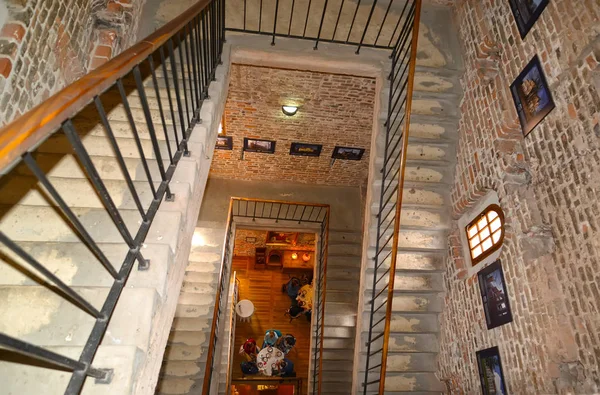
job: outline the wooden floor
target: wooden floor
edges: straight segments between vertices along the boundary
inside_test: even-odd
[[[297,376],[303,378],[303,393],[306,389],[310,356],[309,352],[310,344],[310,323],[304,316],[294,320],[290,323],[288,318],[283,315],[290,306],[291,302],[287,294],[282,292],[281,286],[289,280],[288,274],[281,273],[280,269],[274,268],[253,270],[253,264],[248,264],[250,259],[235,257],[233,261],[233,269],[240,280],[239,299],[248,299],[254,303],[255,311],[250,323],[237,322],[235,332],[235,344],[236,354],[234,360],[233,378],[243,377],[239,367],[243,359],[236,352],[248,337],[254,338],[260,347],[263,341],[265,332],[270,329],[280,330],[284,335],[289,333],[295,336],[297,340],[296,347],[289,353],[287,358],[293,362]]]

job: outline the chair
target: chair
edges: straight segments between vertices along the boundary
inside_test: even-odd
[[[266,268],[267,260],[266,251],[266,247],[256,247],[255,250],[255,255],[254,268],[255,270],[257,265],[262,265],[263,268]]]
[[[268,266],[272,266],[283,267],[283,254],[281,251],[277,250],[273,250],[269,252],[267,263]]]

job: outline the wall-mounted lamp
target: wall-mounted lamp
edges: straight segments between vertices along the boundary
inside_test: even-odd
[[[283,106],[282,107],[282,111],[285,115],[290,116],[292,116],[296,114],[298,110],[298,107],[296,106],[291,106],[285,105]]]
[[[295,252],[291,254],[291,258],[294,260],[296,260],[298,258],[298,254]]]

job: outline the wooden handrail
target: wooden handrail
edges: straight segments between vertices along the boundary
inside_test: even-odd
[[[389,273],[389,279],[383,342],[381,367],[379,387],[379,394],[385,394],[385,383],[389,343],[391,318],[392,314],[396,267],[399,237],[404,182],[407,157],[408,141],[412,104],[412,98],[414,87],[414,79],[416,64],[419,26],[421,10],[421,0],[415,0],[415,11],[412,36],[411,41],[411,49],[406,99],[405,118],[404,131],[402,137],[402,148],[400,162],[400,170],[398,176],[398,188],[394,227],[393,240]]]
[[[23,154],[42,141],[60,127],[64,121],[75,115],[95,97],[111,87],[117,80],[125,75],[171,38],[210,4],[211,0],[200,0],[180,15],[147,37],[80,79],[69,85],[9,124],[0,129],[0,170],[3,170]]]
[[[328,208],[326,215],[325,243],[323,267],[323,294],[321,314],[321,325],[322,325],[320,338],[319,357],[319,371],[318,394],[320,395],[322,392],[322,388],[323,356],[324,340],[325,314],[326,290],[327,280],[326,282],[327,270],[328,249],[329,237],[329,229],[330,211]]]

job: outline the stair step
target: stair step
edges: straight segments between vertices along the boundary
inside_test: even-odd
[[[202,283],[213,284],[213,285],[217,283],[219,276],[218,272],[209,273],[203,272],[190,271],[186,270],[184,277],[184,282]]]
[[[35,155],[38,164],[45,172],[47,176],[52,177],[75,178],[88,178],[75,158],[71,155],[49,154],[40,153]],[[124,177],[114,157],[100,156],[95,156],[92,160],[102,180],[124,180]],[[181,160],[178,164],[177,169],[172,179],[172,183],[181,182],[187,183],[195,178],[197,167],[195,162],[190,160]],[[135,181],[143,181],[148,182],[141,160],[136,158],[124,158],[125,165],[131,177]],[[148,165],[152,178],[156,185],[160,179],[160,175],[157,163],[154,159],[147,159]],[[32,176],[32,173],[22,165],[18,165],[17,170],[18,174]]]
[[[109,384],[101,384],[95,383],[95,379],[90,377],[85,380],[83,394],[128,394],[134,392],[134,378],[138,376],[140,368],[145,357],[143,352],[134,346],[115,346],[103,345],[98,348],[93,361],[93,366],[97,368],[113,369],[114,375]],[[63,393],[67,387],[72,373],[54,369],[7,361],[0,361],[0,367],[3,377],[10,377],[10,380],[3,380],[2,391],[7,394],[36,394]],[[49,347],[48,350],[77,360],[82,352],[82,347]]]
[[[390,333],[389,340],[389,351],[392,353],[408,353],[412,352],[423,353],[435,353],[439,351],[439,343],[437,338],[437,334],[433,334],[429,333],[425,334],[419,333]],[[383,345],[383,337],[380,337],[372,343],[371,348],[373,350],[379,350]],[[366,343],[368,339],[368,333],[363,333],[361,338],[362,344]]]
[[[416,273],[396,272],[394,284],[394,291],[413,292],[442,292],[444,289],[444,285],[443,278],[441,273]],[[372,272],[368,272],[365,280],[366,290],[366,296],[370,298],[374,277]],[[378,275],[378,280],[381,278],[376,288],[378,291],[382,288],[384,284],[387,284],[389,278],[389,274],[384,275],[381,271]]]
[[[329,243],[348,243],[361,244],[362,240],[362,231],[346,231],[331,229],[329,229]]]
[[[355,328],[349,327],[324,327],[324,336],[331,338],[348,338],[354,340],[355,332]],[[327,307],[326,310],[327,314]]]
[[[27,342],[42,346],[84,346],[96,321],[93,317],[44,286],[1,286],[0,291],[0,298],[3,302],[0,306],[0,316],[4,317],[0,324],[0,332]],[[148,349],[153,318],[160,308],[160,302],[156,290],[149,288],[124,288],[102,341],[104,345],[134,346],[145,352]],[[99,311],[105,301],[110,287],[72,287],[75,291]]]
[[[3,186],[4,193],[0,196],[0,204],[9,205],[37,206],[46,207],[51,205],[45,194],[40,193],[43,188],[36,178],[24,175],[12,174],[6,177]],[[65,201],[69,207],[88,208],[104,208],[103,203],[95,192],[89,179],[79,178],[48,177],[49,181]],[[124,180],[110,180],[104,180],[105,186],[116,206],[120,209],[138,210],[135,201]],[[170,186],[171,192],[175,194],[175,200],[171,202],[163,201],[160,208],[165,211],[174,211],[183,212],[187,205],[191,194],[189,184],[185,183],[172,183]],[[154,200],[154,196],[147,181],[134,181],[133,184],[143,208],[147,210]],[[56,204],[52,200],[52,205]]]
[[[343,303],[345,304],[356,303],[358,297],[358,293],[354,290],[327,290],[326,299],[326,303]]]
[[[325,310],[326,314],[347,315],[356,315],[356,303],[351,303],[347,302],[348,298],[342,303],[330,301],[329,294],[327,292],[326,301],[326,305]],[[347,292],[349,297],[351,292]]]
[[[328,270],[335,268],[336,269],[351,269],[355,268],[360,269],[361,265],[361,255],[355,255],[333,254],[329,253],[328,255],[327,264]]]
[[[328,256],[333,255],[355,255],[360,257],[362,253],[362,248],[361,244],[353,243],[346,243],[330,242],[328,246]]]
[[[447,164],[441,164],[436,162],[432,162],[412,160],[407,160],[407,164],[405,170],[405,182],[415,182],[435,184],[451,184],[453,181],[453,168]],[[397,182],[397,177],[390,178],[396,171],[399,165],[396,163],[392,170],[386,170],[388,173],[388,180],[386,183],[386,188],[391,181],[395,186]],[[381,184],[382,174],[379,170],[375,174],[375,183]]]
[[[202,386],[203,382],[202,380],[195,380],[188,378],[178,378],[169,377],[159,380],[156,389],[156,393],[159,395],[174,395],[194,393],[201,393]]]
[[[178,330],[170,332],[168,343],[169,345],[179,344],[189,346],[197,346],[208,347],[208,341],[210,337],[210,327],[206,327],[204,331],[182,331]],[[208,322],[207,318],[204,319]]]
[[[439,392],[446,392],[446,386],[441,382],[437,378],[434,373],[429,372],[425,373],[409,372],[405,373],[387,372],[385,384],[385,393],[406,392],[414,393],[422,391]]]
[[[114,280],[83,243],[55,242],[26,242],[20,241],[18,245],[66,284],[77,287],[111,287]],[[160,244],[146,244],[142,251],[145,259],[151,260],[148,270],[138,271],[136,263],[127,282],[128,288],[153,288],[161,297],[165,297],[167,272],[173,261],[173,255],[168,245]],[[0,264],[0,285],[25,285],[30,286],[40,284],[32,278],[38,278],[34,271],[25,276],[24,271],[29,266],[17,263],[21,261],[12,253],[2,246],[4,264]],[[98,246],[117,271],[121,266],[129,248],[125,243],[99,243]],[[12,263],[6,262],[9,257]]]
[[[437,354],[433,353],[410,352],[410,353],[391,352],[388,354],[387,365],[387,372],[433,372],[437,371]]]
[[[395,294],[393,298],[392,307],[393,312],[422,313],[441,312],[443,305],[443,299],[441,295],[436,293],[424,293],[422,294]]]
[[[322,382],[321,389],[322,393],[327,394],[350,394],[351,392],[352,384],[350,380],[348,383],[332,382]]]
[[[208,304],[202,305],[196,305],[178,304],[175,313],[175,317],[187,318],[191,318],[208,317],[214,311],[214,306]]]
[[[429,140],[434,141],[455,141],[457,136],[458,122],[453,119],[446,119],[436,116],[416,114],[411,115],[409,134],[409,142],[413,139]]]
[[[325,318],[325,327],[356,327],[356,316],[339,315],[335,315],[330,313],[326,313]]]
[[[407,226],[401,223],[398,242],[398,247],[401,248],[437,249],[435,250],[444,249],[447,245],[447,230],[443,229],[439,230],[432,230],[427,228]],[[390,239],[393,233],[390,225],[390,229],[387,230],[380,235],[380,242],[383,243]],[[373,226],[370,233],[370,245],[375,246],[376,244],[377,234],[375,229]],[[391,240],[388,245],[391,245]]]
[[[199,377],[197,376],[204,373],[203,364],[199,364],[194,361],[176,361],[166,360],[163,364],[161,370],[161,376],[182,377]]]
[[[437,230],[442,229],[448,229],[451,221],[449,212],[443,208],[431,207],[421,207],[403,203],[401,211],[401,228],[406,227]],[[383,218],[382,225],[384,230],[393,220],[395,213],[395,203],[389,203],[380,211]],[[374,203],[371,208],[372,215],[379,215],[379,203]],[[376,221],[371,229],[371,234],[376,234]]]
[[[456,71],[447,69],[421,66],[417,66],[414,79],[414,90],[419,91],[441,93],[447,92],[456,93],[460,93],[462,90],[459,83],[459,75]]]
[[[432,161],[436,162],[451,163],[455,161],[456,157],[456,150],[454,144],[447,141],[441,142],[424,139],[417,139],[414,135],[407,146],[407,160]],[[378,152],[384,152],[385,142],[385,135],[379,135],[377,141],[377,148]],[[384,162],[383,157],[377,157],[375,161],[375,169],[382,169]],[[396,139],[392,139],[389,144],[391,148],[400,147]],[[395,155],[391,161],[386,162],[387,168],[395,160]]]
[[[441,207],[449,203],[449,191],[447,187],[429,183],[417,183],[405,181],[403,191],[403,205],[410,205],[422,207]],[[395,180],[386,184],[386,191],[384,197],[384,202],[389,198],[389,204],[395,204],[397,200],[395,188],[399,183]],[[381,191],[381,179],[374,183],[372,188],[374,199],[373,203],[375,207],[379,207],[379,202]]]
[[[411,114],[435,116],[445,119],[451,118],[457,120],[459,116],[457,103],[459,97],[454,93],[427,92],[419,91],[413,91]],[[383,120],[387,119],[388,113],[388,100],[384,100],[380,112],[379,119]],[[396,119],[393,125],[397,125],[403,114],[402,112],[398,117],[394,111],[391,115],[392,120]],[[403,107],[400,111],[404,111]],[[395,111],[399,110],[396,107]]]
[[[439,319],[437,313],[408,313],[396,312],[391,316],[390,325],[390,332],[415,333],[439,333]],[[373,330],[378,333],[382,332],[384,323],[382,322],[374,327]],[[378,322],[383,317],[383,313],[380,310],[374,317],[374,323]],[[366,327],[363,329],[365,334],[367,330]]]
[[[48,207],[22,206],[14,206],[5,214],[0,222],[0,227],[9,238],[16,242],[79,242],[79,238],[54,210]],[[74,213],[96,243],[119,243],[124,240],[116,229],[106,210],[73,208]],[[146,240],[155,244],[168,244],[174,252],[177,247],[177,242],[181,217],[180,213],[158,211],[155,216]],[[119,210],[124,223],[131,232],[137,231],[141,221],[140,213],[135,210]]]

